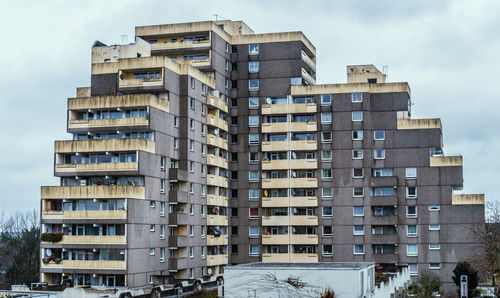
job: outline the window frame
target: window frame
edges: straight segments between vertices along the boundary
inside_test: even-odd
[[[320,116],[320,120],[321,124],[331,124],[332,122],[332,113],[330,112],[321,112]],[[329,116],[326,118],[330,118],[325,120],[324,117]]]
[[[418,256],[418,244],[407,244],[407,256]],[[411,251],[410,252],[410,247],[415,247],[416,249],[416,251],[415,252]]]
[[[375,141],[380,140],[385,140],[385,130],[374,130],[373,134],[373,138]],[[377,132],[380,133],[380,132],[382,133],[382,137],[377,137]]]
[[[249,79],[248,82],[249,82],[248,85],[249,91],[255,91],[259,90],[260,86],[260,84],[259,79]],[[256,83],[256,85],[252,86],[252,83]]]
[[[351,93],[351,101],[352,103],[363,102],[363,93],[359,92],[353,92],[355,93]],[[360,97],[360,100],[355,100],[355,94],[358,95],[359,93]]]
[[[321,94],[320,105],[323,106],[330,106],[332,105],[331,94]],[[326,101],[323,99],[328,98],[328,100]]]
[[[359,122],[363,121],[363,111],[352,111],[352,121],[355,122]],[[361,116],[358,120],[357,118],[359,117],[355,117],[355,115]]]
[[[249,61],[248,70],[249,73],[258,73],[259,71],[259,61]],[[254,66],[252,69],[252,65],[255,66],[256,64],[256,69]]]
[[[353,206],[353,216],[357,217],[361,217],[364,216],[364,206]],[[361,214],[357,213],[356,212],[356,208],[361,208],[362,212]]]
[[[356,255],[364,255],[365,253],[365,248],[363,244],[354,244],[353,247],[353,254]],[[362,248],[362,252],[356,252],[356,248],[359,248],[360,247]]]
[[[385,149],[374,149],[374,159],[378,160],[382,160],[386,158]]]

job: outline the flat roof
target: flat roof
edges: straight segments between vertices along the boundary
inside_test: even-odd
[[[250,269],[290,269],[313,270],[357,270],[367,268],[376,264],[372,262],[329,262],[307,263],[273,263],[253,262],[255,263],[250,263],[228,266],[225,267],[225,271],[227,269],[243,270]]]

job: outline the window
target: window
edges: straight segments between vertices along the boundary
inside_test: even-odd
[[[375,177],[381,177],[394,176],[394,172],[393,168],[376,168],[372,169],[372,176]]]
[[[255,55],[259,54],[259,44],[250,44],[249,47],[249,55]]]
[[[226,79],[225,82],[225,89],[229,89],[229,79]]]
[[[150,206],[151,208],[155,208],[155,201],[150,201]]]
[[[410,186],[406,187],[406,197],[409,198],[413,198],[417,197],[417,187],[415,186]]]
[[[194,172],[194,162],[192,161],[189,162],[190,172]]]
[[[407,206],[406,209],[406,213],[407,217],[416,217],[417,215],[417,206]]]
[[[201,259],[205,259],[205,246],[201,246]],[[204,235],[201,236],[204,237]]]
[[[195,87],[195,79],[192,77],[190,77],[190,86],[193,90]]]
[[[321,105],[323,106],[327,106],[331,105],[331,95],[329,94],[322,94],[321,97]]]
[[[254,73],[259,72],[259,62],[257,61],[253,61],[249,62],[249,71],[250,73]]]
[[[259,80],[257,79],[250,79],[249,82],[249,90],[252,91],[259,90]]]
[[[165,248],[160,248],[160,262],[164,262],[165,260]]]
[[[201,152],[200,152],[202,156],[205,156],[206,150],[206,146],[205,144],[201,144]],[[203,175],[203,172],[202,173]]]
[[[364,235],[364,226],[362,225],[354,225],[353,230],[353,235]]]
[[[332,189],[330,188],[322,188],[322,199],[324,200],[328,200],[332,199]]]
[[[352,133],[352,140],[363,140],[363,131],[361,130],[353,130]]]
[[[332,178],[332,170],[330,169],[323,169],[322,172],[322,180],[331,180]]]
[[[194,236],[194,226],[193,225],[189,225],[189,236]]]
[[[363,159],[363,149],[356,149],[352,150],[352,158],[355,159]]]
[[[406,178],[409,179],[416,179],[417,177],[417,168],[406,168]]]
[[[160,202],[160,216],[164,216],[165,214],[165,202]]]
[[[229,61],[226,60],[225,63],[225,71],[229,71]]]
[[[249,126],[252,127],[258,127],[259,125],[259,116],[249,116]]]
[[[193,152],[194,152],[194,140],[190,140],[189,143],[190,141],[189,145],[190,143],[190,151]]]
[[[363,187],[354,187],[353,190],[353,196],[356,197],[360,197],[364,196],[364,192]]]
[[[362,121],[363,119],[363,115],[361,111],[353,111],[352,114],[352,121]]]
[[[330,124],[332,122],[331,117],[331,113],[329,112],[325,112],[321,113],[321,124]]]
[[[190,119],[190,121],[189,126],[191,130],[194,130],[194,119]]]
[[[440,225],[438,224],[430,224],[429,226],[429,230],[440,230]]]
[[[260,254],[259,251],[259,245],[250,245],[249,250],[249,255],[252,256],[258,256]]]
[[[194,205],[192,204],[190,204],[189,210],[189,214],[192,215],[194,215]]]
[[[409,237],[413,237],[417,236],[418,232],[417,231],[417,225],[407,225],[407,236]]]
[[[332,160],[332,151],[330,150],[322,150],[322,160],[323,162],[327,162]]]
[[[259,163],[259,153],[257,152],[249,152],[249,163],[253,164],[258,163]]]
[[[322,214],[323,218],[329,218],[333,216],[332,209],[332,207],[322,207]]]
[[[165,187],[166,181],[165,179],[161,179],[160,184],[160,193],[163,193],[161,194],[165,193]]]
[[[332,141],[332,132],[330,131],[322,131],[321,134],[321,139],[322,143],[331,143]]]
[[[440,263],[429,263],[429,269],[440,269]]]
[[[238,208],[231,208],[231,217],[238,217]]]
[[[194,98],[190,98],[190,106],[189,104],[190,108],[190,109],[194,110],[195,108],[195,100]]]
[[[179,125],[179,118],[175,116],[174,117],[174,127],[176,127],[176,129]]]
[[[206,193],[206,185],[201,185],[201,197],[205,197]],[[202,165],[202,170],[206,167],[206,165]],[[204,171],[202,171],[202,176],[204,177],[205,175],[204,176]]]
[[[418,275],[418,265],[416,264],[409,264],[409,274],[412,275]]]
[[[165,239],[165,225],[161,225],[160,228],[160,239]]]
[[[225,52],[228,53],[229,53],[229,45],[226,41],[225,48]]]
[[[418,254],[418,248],[417,244],[408,244],[407,247],[407,256],[417,256]]]
[[[323,237],[327,237],[332,236],[333,232],[332,226],[323,226],[322,229],[323,229],[322,233]]]
[[[374,158],[377,159],[385,159],[385,149],[375,149],[374,152]]]
[[[438,205],[429,205],[428,210],[431,211],[438,211],[440,210],[440,206]]]
[[[259,226],[249,226],[249,237],[259,237]]]
[[[322,251],[323,256],[332,256],[333,254],[333,246],[331,245],[323,245],[323,253]]]
[[[201,209],[201,214],[202,218],[205,218],[206,210],[206,206],[203,206],[202,204]]]
[[[249,189],[249,200],[253,201],[258,200],[259,200],[260,196],[259,193],[259,189]]]
[[[362,178],[364,177],[363,168],[354,168],[353,171],[353,178]]]
[[[395,195],[395,188],[393,187],[372,187],[371,191],[371,195],[374,196],[391,196]]]
[[[189,258],[193,258],[194,256],[194,247],[190,246],[192,247],[189,247]]]
[[[353,93],[352,92],[351,97],[352,102],[362,102],[363,100],[362,93]]]
[[[440,244],[438,243],[430,243],[429,245],[429,249],[432,250],[439,250],[440,248]]]
[[[231,234],[234,235],[238,235],[238,227],[236,226],[232,226],[231,229]]]
[[[150,226],[150,232],[154,232],[155,230],[155,226],[156,225],[152,224]]]
[[[259,107],[259,98],[257,97],[250,97],[249,100],[249,109],[254,109]]]
[[[194,183],[191,182],[189,185],[189,191],[190,193],[194,193]]]
[[[383,130],[375,130],[374,133],[374,140],[384,140],[385,138],[385,131]]]
[[[364,216],[364,206],[354,206],[353,209],[353,216]]]
[[[173,143],[174,149],[177,149],[175,150],[179,149],[179,140],[176,138],[174,138],[174,142]]]
[[[354,245],[354,250],[353,248],[354,254],[364,254],[364,246],[362,245]]]
[[[238,245],[233,245],[235,244],[231,245],[231,254],[238,254]]]
[[[249,145],[258,145],[259,143],[259,134],[249,134]]]
[[[152,255],[155,255],[155,248],[150,248],[150,253],[148,254]]]
[[[252,218],[258,218],[259,214],[259,209],[257,208],[249,208],[249,217]]]
[[[202,103],[201,108],[201,115],[204,116],[206,115],[206,105]]]
[[[259,180],[259,171],[249,171],[249,181],[252,182],[258,182]]]

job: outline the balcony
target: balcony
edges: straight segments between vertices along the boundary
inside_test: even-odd
[[[170,168],[169,171],[169,181],[188,181],[188,172],[185,170],[184,170],[177,168]]]
[[[227,132],[228,130],[228,122],[213,115],[209,114],[207,116],[207,124],[213,126],[214,126],[222,130]]]
[[[207,266],[209,267],[211,266],[224,265],[228,264],[228,256],[226,253],[225,255],[221,254],[219,255],[207,255]]]
[[[393,264],[398,263],[399,259],[397,254],[374,254],[376,253],[372,254],[372,261],[376,263],[383,264]]]
[[[390,244],[399,243],[398,236],[397,232],[393,234],[373,234],[371,235],[372,239],[372,244]]]
[[[221,110],[225,112],[226,113],[228,113],[228,104],[223,100],[211,94],[208,94],[207,99],[207,105],[210,107],[216,108]]]
[[[274,142],[266,141],[262,141],[262,151],[284,151],[295,150],[299,151],[302,150],[306,151],[317,150],[317,140],[306,140],[304,141],[272,141]]]
[[[267,104],[262,105],[261,111],[263,115],[280,114],[286,114],[291,113],[289,114],[302,113],[317,113],[317,103],[302,103],[300,104],[275,104],[271,105]]]
[[[370,199],[371,205],[374,206],[396,206],[397,204],[397,197],[395,196],[371,196]]]
[[[398,221],[397,215],[371,215],[371,218],[370,223],[373,225],[395,225],[399,222]]]
[[[69,219],[73,220],[74,219],[81,220],[104,219],[111,219],[115,220],[122,219],[127,219],[127,210],[88,210],[86,211],[42,211],[42,219],[45,220],[53,219],[62,220]]]
[[[316,159],[290,159],[286,160],[262,160],[262,170],[269,170],[290,169],[316,169],[318,168]]]
[[[290,253],[290,254],[286,253],[280,254],[262,253],[262,262],[273,263],[314,263],[318,262],[318,254],[301,253],[301,254]]]
[[[207,40],[191,41],[166,42],[160,42],[151,44],[151,51],[157,53],[164,53],[182,51],[180,50],[195,49],[199,50],[206,49],[210,49],[211,45],[211,42],[208,38]]]
[[[430,166],[433,167],[446,167],[463,166],[462,156],[431,156],[430,159]]]
[[[155,153],[155,143],[146,139],[136,138],[132,138],[128,139],[116,139],[94,140],[55,141],[55,153],[98,152],[142,151],[151,153]]]
[[[313,121],[307,122],[294,122],[272,123],[262,123],[262,133],[269,133],[290,132],[313,132],[317,131],[317,122]]]
[[[262,197],[261,202],[262,200],[262,207],[318,207],[318,201],[317,197]]]
[[[68,129],[83,129],[85,130],[97,128],[114,128],[133,127],[136,129],[143,129],[149,127],[149,119],[145,118],[120,118],[116,119],[109,119],[87,120],[68,120]]]
[[[102,235],[88,236],[84,236],[64,235],[62,240],[56,243],[62,245],[79,244],[87,245],[91,246],[97,244],[123,245],[127,244],[126,243],[126,236],[106,236]],[[51,244],[48,242],[41,242],[45,244]]]
[[[316,63],[303,51],[301,51],[301,56],[303,61],[312,69],[316,69]]]
[[[309,81],[309,85],[315,85],[316,83],[316,79],[312,76],[303,68],[302,69],[302,78],[306,80],[308,83]]]
[[[452,205],[484,205],[484,194],[452,194]]]
[[[168,267],[169,271],[174,271],[185,269],[189,267],[188,260],[187,258],[171,258],[169,259],[168,260]]]
[[[145,199],[145,188],[137,186],[102,185],[94,185],[90,186],[43,186],[41,189],[41,198],[44,199],[118,199],[122,198],[139,199]]]
[[[433,119],[403,119],[397,120],[397,129],[400,130],[421,129],[442,129],[441,121],[438,117]]]
[[[138,162],[123,162],[119,163],[99,163],[77,164],[55,164],[55,174],[62,173],[75,173],[80,172],[78,173],[95,172],[138,172]]]
[[[88,260],[84,261],[78,260],[62,260],[62,263],[56,264],[51,262],[47,264],[41,263],[41,270],[54,269],[59,269],[63,270],[67,269],[86,270],[126,270],[126,261],[115,261],[93,260]]]
[[[222,206],[227,207],[228,205],[228,200],[227,196],[222,196],[218,195],[208,194],[207,196],[207,200],[206,205],[211,206]]]
[[[223,215],[207,215],[207,225],[210,226],[227,226],[228,224],[228,217]]]
[[[189,241],[188,236],[182,235],[176,235],[174,236],[168,236],[168,246],[171,247],[186,247],[190,244]]]
[[[228,162],[225,158],[217,156],[213,154],[207,154],[207,164],[209,165],[223,168],[228,169]]]
[[[119,70],[118,91],[159,91],[165,89],[164,74],[164,69],[162,68],[156,70],[158,75],[157,77],[139,79],[135,79],[134,76],[135,76],[134,72],[130,71]]]
[[[371,177],[370,180],[370,186],[372,187],[391,186],[396,186],[397,184],[397,177],[395,176],[387,176],[383,177]]]
[[[275,188],[318,188],[318,178],[282,178],[280,179],[262,179],[262,188],[270,189]]]
[[[187,225],[188,223],[188,216],[190,216],[186,213],[170,213],[168,216],[168,221],[169,225],[173,226],[182,225]]]
[[[308,234],[310,235],[302,234],[288,234],[284,235],[262,235],[262,245],[276,245],[295,244],[299,244],[318,245],[318,235],[314,234]]]
[[[225,188],[228,188],[228,178],[220,176],[213,175],[211,174],[207,174],[207,184],[213,186],[217,186]]]
[[[228,235],[221,235],[218,237],[217,237],[209,235],[207,237],[207,246],[215,246],[224,245],[228,245]]]
[[[186,203],[188,202],[188,192],[184,191],[174,190],[173,191],[169,191],[168,195],[169,199],[169,202]]]
[[[111,96],[102,96],[86,97],[72,98],[68,99],[68,110],[72,111],[94,109],[111,109],[133,107],[142,107],[149,106],[168,112],[169,110],[169,101],[151,94],[129,94],[131,95]]]
[[[296,216],[262,216],[262,226],[288,226],[292,225],[305,226],[318,225],[318,216],[310,215],[298,215]]]
[[[223,149],[227,151],[228,149],[228,141],[220,137],[216,136],[212,134],[208,134],[207,137],[207,145],[214,146]]]

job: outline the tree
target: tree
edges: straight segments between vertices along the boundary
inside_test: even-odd
[[[494,286],[494,276],[500,269],[500,201],[486,202],[486,209],[485,220],[473,224],[472,231],[476,241],[479,243],[479,249],[476,253],[473,260],[477,267],[488,274],[492,278]]]
[[[40,240],[39,216],[37,210],[22,213],[20,212],[5,218],[4,213],[0,217],[0,240],[1,244],[0,251],[1,263],[4,268],[2,273],[3,277],[2,283],[3,289],[13,284],[24,284],[29,285],[30,283],[39,281],[39,270],[40,266],[39,262]]]
[[[405,296],[403,292],[404,297],[409,297],[408,293],[417,297],[432,297],[434,292],[439,292],[439,290],[441,283],[439,276],[435,274],[428,271],[424,271],[419,275],[417,279],[409,288]]]
[[[470,263],[466,262],[458,262],[453,272],[453,276],[452,278],[455,284],[460,288],[461,276],[466,274],[467,278],[468,292],[468,296],[471,297],[476,294],[475,290],[478,285],[479,278],[478,277],[478,272],[474,269]]]

